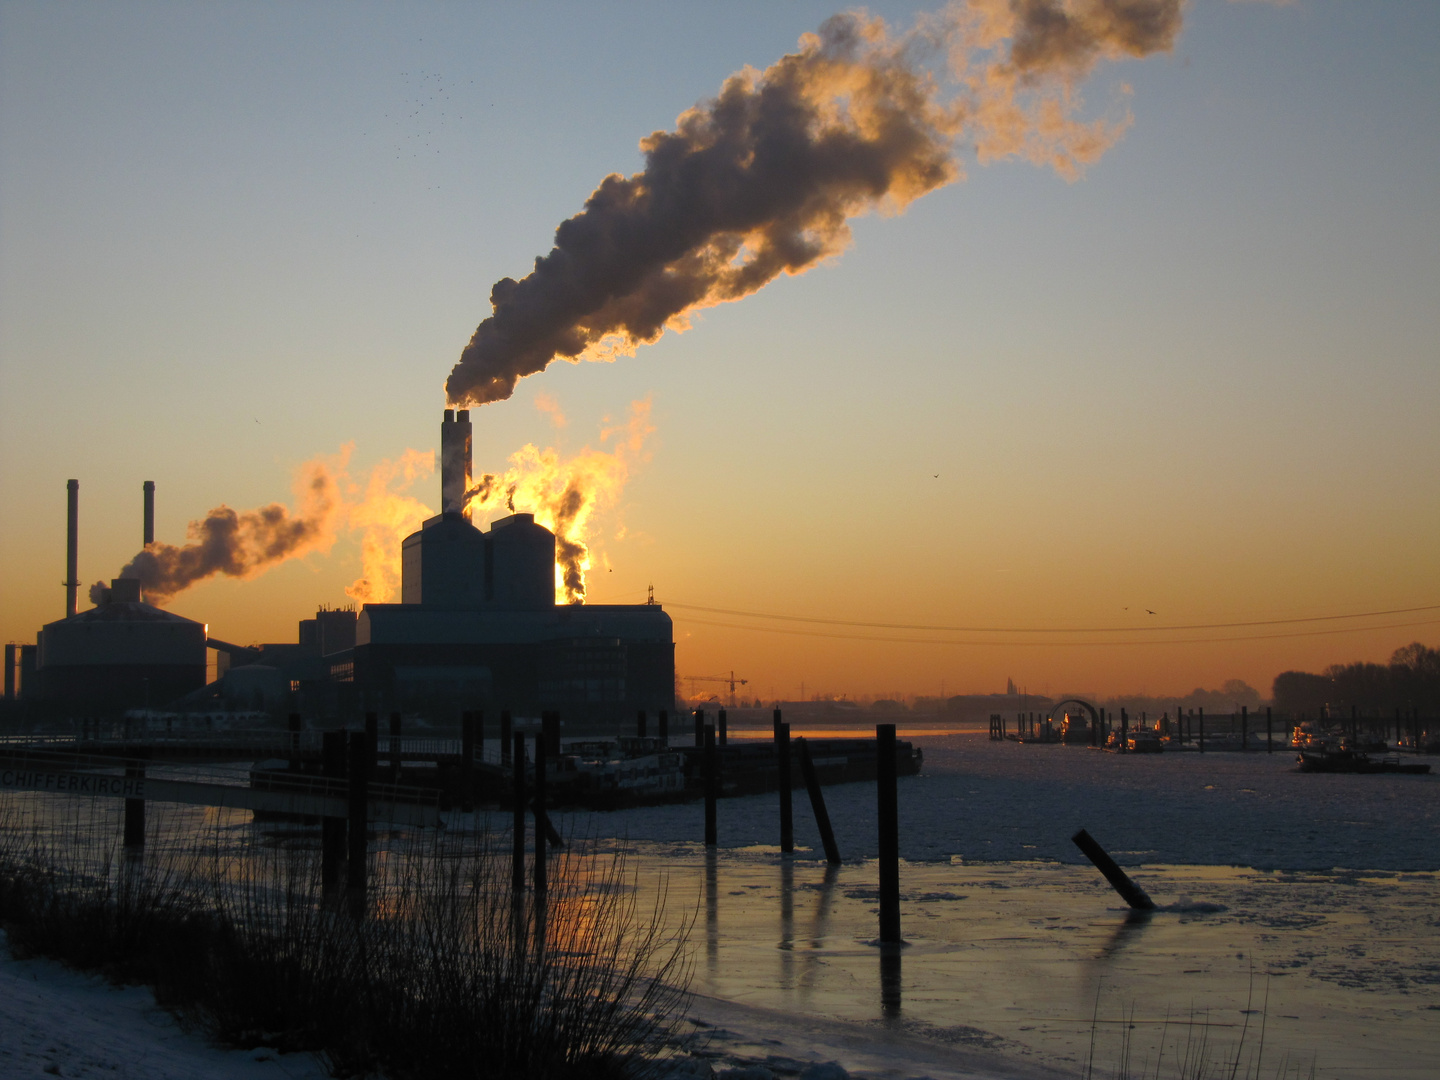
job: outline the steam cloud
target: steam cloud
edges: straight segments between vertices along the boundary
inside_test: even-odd
[[[218,574],[243,579],[253,578],[279,562],[330,547],[335,538],[335,524],[342,500],[334,475],[325,463],[316,461],[304,466],[296,486],[300,510],[294,514],[278,503],[241,513],[223,504],[188,526],[190,542],[181,547],[154,541],[127,563],[118,576],[139,579],[146,600],[162,604],[191,585]],[[90,599],[97,604],[104,600],[106,584],[102,581],[91,588]]]
[[[503,474],[483,474],[466,494],[467,508],[483,512],[505,506],[508,511],[534,512],[536,521],[556,534],[557,603],[583,603],[586,595],[586,573],[590,566],[590,549],[587,540],[590,518],[596,509],[619,498],[633,463],[643,458],[645,441],[654,429],[650,421],[651,402],[648,398],[632,403],[629,417],[623,425],[601,431],[601,443],[616,439],[613,451],[585,448],[570,459],[562,459],[554,449],[540,450],[529,444],[511,456],[511,467]]]
[[[492,315],[481,323],[446,381],[447,399],[459,406],[508,399],[520,377],[542,371],[554,358],[608,360],[688,326],[690,312],[747,296],[782,274],[799,274],[849,244],[848,219],[875,210],[898,212],[916,198],[961,176],[955,148],[964,136],[983,162],[1018,155],[1073,178],[1121,135],[1130,120],[1081,122],[1076,87],[1100,60],[1168,51],[1180,29],[1182,0],[971,0],[924,19],[909,33],[893,36],[882,21],[862,14],[836,15],[763,73],[747,67],[726,81],[717,97],[680,115],[675,131],[654,133],[640,142],[647,166],[638,174],[606,176],[580,213],[558,226],[553,250],[521,281],[503,277],[491,290]],[[949,62],[941,79],[921,62],[938,54]]]

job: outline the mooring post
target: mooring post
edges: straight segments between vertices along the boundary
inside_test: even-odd
[[[327,816],[322,819],[322,885],[329,887],[338,885],[340,881],[340,868],[344,859],[346,818]],[[345,733],[341,731],[327,731],[322,734],[322,775],[330,782],[326,784],[326,795],[335,795],[338,789],[337,782],[345,778]]]
[[[500,762],[502,766],[511,763],[512,717],[509,710],[503,710],[500,715]]]
[[[460,808],[462,813],[472,813],[474,808],[473,793],[476,716],[475,711],[462,711],[461,720],[460,787]]]
[[[299,712],[288,713],[287,721],[288,741],[292,767],[295,767],[298,762],[298,758],[300,747],[300,735],[302,727],[302,718]]]
[[[123,847],[128,848],[139,848],[145,845],[145,802],[143,798],[126,798],[124,804]],[[143,759],[129,764],[125,768],[125,779],[140,781],[139,787],[143,788],[143,782],[145,775],[145,764]]]
[[[799,753],[803,777],[805,781],[811,805],[828,863],[838,865],[841,860],[821,788],[806,739],[801,737],[794,740]]]
[[[1122,707],[1121,712],[1121,736],[1119,749],[1122,754],[1128,753],[1128,736],[1129,722],[1128,713],[1126,709]]]
[[[1201,753],[1205,753],[1205,734],[1204,711],[1203,707],[1198,708],[1198,748]]]
[[[367,884],[368,786],[372,761],[368,733],[350,732],[349,737],[348,788],[348,852],[347,885],[350,890],[357,892],[363,891]]]
[[[781,720],[781,710],[775,709],[773,719],[778,773],[780,838],[782,854],[792,854],[794,849],[793,828],[793,785],[790,749],[790,726]]]
[[[1241,710],[1242,751],[1248,751],[1248,706],[1242,705]]]
[[[517,732],[513,734],[513,746],[512,757],[513,769],[512,784],[514,801],[513,808],[512,887],[517,893],[523,891],[525,886],[525,868],[524,864],[526,795],[525,768],[525,735]]]
[[[1139,910],[1153,910],[1155,905],[1145,892],[1131,880],[1092,837],[1083,828],[1072,836],[1072,841],[1094,864],[1131,908]]]
[[[879,834],[880,940],[882,944],[898,944],[902,941],[899,903],[898,822],[896,759],[896,724],[876,724],[877,815]]]
[[[716,734],[713,726],[705,725],[703,729],[703,768],[705,811],[705,846],[714,848],[718,842],[717,819],[718,773],[716,746]]]
[[[718,711],[717,739],[718,745],[723,746],[728,745],[728,732],[727,711],[723,708]]]
[[[534,797],[535,819],[535,852],[533,866],[533,889],[538,902],[543,902],[547,889],[547,861],[548,847],[545,827],[546,819],[545,809],[547,795],[546,772],[548,745],[543,731],[536,737],[534,766],[535,776],[535,793]]]
[[[636,724],[636,738],[642,740],[646,738],[647,730],[647,716],[646,711],[642,709],[637,711]]]
[[[704,740],[704,710],[698,708],[694,710],[694,744],[697,749],[703,748]]]
[[[668,726],[668,710],[663,709],[658,712],[657,721],[657,735],[661,749],[668,749],[668,739],[669,735]]]
[[[1267,706],[1265,711],[1266,713],[1266,747],[1267,753],[1272,753],[1274,748],[1272,737],[1272,722],[1271,707]]]
[[[365,717],[365,726],[364,730],[365,744],[368,759],[366,771],[367,779],[375,777],[378,766],[378,743],[379,725],[377,712],[366,712]]]
[[[391,782],[398,785],[401,779],[402,757],[401,741],[402,729],[402,714],[397,711],[391,711],[389,719],[389,748],[388,753],[390,764]]]

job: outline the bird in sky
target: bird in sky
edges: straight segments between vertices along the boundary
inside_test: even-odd
[[[1152,610],[1146,608],[1147,614],[1152,615],[1152,616],[1156,614],[1156,612]]]

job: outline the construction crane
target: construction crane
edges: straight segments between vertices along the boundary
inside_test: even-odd
[[[737,678],[732,670],[728,675],[723,674],[711,676],[681,676],[691,684],[691,695],[694,696],[695,692],[694,684],[698,682],[718,682],[729,685],[730,699],[729,705],[733,708],[737,706],[736,695],[736,687],[746,685],[749,680],[742,678]]]

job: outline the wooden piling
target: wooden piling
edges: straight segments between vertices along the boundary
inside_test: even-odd
[[[340,882],[340,873],[345,854],[345,840],[346,822],[345,818],[325,817],[322,821],[322,857],[321,864],[322,886],[329,887],[337,886]],[[322,775],[332,783],[345,778],[345,732],[337,730],[324,732],[322,736]]]
[[[402,733],[402,714],[397,711],[391,711],[389,719],[389,744],[388,753],[390,768],[391,780],[392,784],[399,784],[401,779],[402,759],[401,737]]]
[[[1198,748],[1201,753],[1205,753],[1205,734],[1204,711],[1203,707],[1198,708],[1198,736]]]
[[[379,731],[378,712],[366,712],[365,717],[364,737],[368,760],[366,771],[367,778],[374,778],[378,759],[378,735]]]
[[[460,806],[462,813],[472,813],[474,808],[473,797],[475,743],[476,739],[477,713],[467,710],[461,714]]]
[[[145,800],[137,798],[124,800],[123,846],[127,848],[142,848],[145,843]],[[143,780],[145,776],[145,764],[142,760],[126,765],[125,774],[127,779]]]
[[[647,716],[646,711],[642,709],[637,711],[636,724],[636,738],[641,739],[646,738],[647,730]]]
[[[518,732],[513,734],[512,766],[513,819],[512,874],[512,889],[518,893],[523,891],[525,886],[525,867],[524,863],[526,795],[525,768],[525,736]]]
[[[1267,753],[1273,753],[1272,724],[1272,712],[1271,707],[1267,706],[1265,711],[1266,713],[1266,747]]]
[[[1131,880],[1092,837],[1083,828],[1072,836],[1072,842],[1086,855],[1133,910],[1153,910],[1155,905],[1145,892]]]
[[[509,710],[503,710],[500,715],[500,762],[502,766],[510,764],[511,760],[511,746],[513,726],[512,717]]]
[[[547,891],[547,845],[544,827],[547,792],[546,780],[548,741],[543,732],[536,737],[534,766],[535,780],[534,784],[535,828],[535,848],[533,864],[533,889],[537,902],[543,902]]]
[[[1128,713],[1126,709],[1122,707],[1121,712],[1121,735],[1119,749],[1122,754],[1128,753],[1128,736],[1129,722]]]
[[[1248,706],[1242,705],[1241,710],[1241,721],[1242,751],[1248,751]]]
[[[717,736],[717,741],[719,746],[724,746],[728,745],[728,734],[727,711],[723,708],[718,711]]]
[[[350,732],[348,742],[348,850],[347,887],[354,892],[361,892],[367,887],[368,821],[368,786],[372,762],[368,734],[360,732]]]
[[[877,780],[877,818],[879,834],[879,866],[880,940],[882,944],[898,944],[902,941],[899,901],[899,873],[897,784],[896,767],[896,724],[878,724],[876,728]]]
[[[780,840],[782,854],[790,854],[794,851],[793,830],[793,785],[790,748],[790,727],[781,720],[781,710],[777,709],[773,713],[774,735],[778,771]]]
[[[718,842],[717,819],[717,803],[719,784],[715,728],[705,724],[702,735],[703,757],[705,847],[716,847]]]
[[[703,748],[704,738],[704,710],[698,708],[694,710],[694,744],[696,748]]]
[[[805,781],[812,809],[826,855],[827,863],[839,865],[841,860],[821,788],[810,753],[807,740],[801,737],[794,740],[799,753],[803,777]]]
[[[302,726],[302,718],[299,712],[288,713],[287,722],[287,727],[290,752],[292,759],[298,757],[299,751]]]

